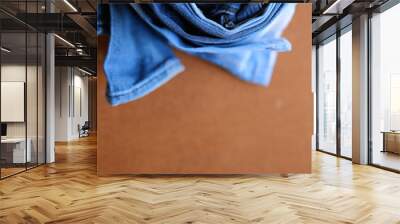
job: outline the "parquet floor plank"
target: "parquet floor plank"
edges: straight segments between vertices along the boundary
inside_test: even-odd
[[[91,137],[64,144],[56,144],[56,163],[40,167],[0,181],[0,223],[118,223],[171,224],[252,223],[343,223],[400,224],[400,175],[368,166],[355,165],[348,161],[318,152],[313,152],[313,173],[294,175],[283,177],[279,175],[199,175],[155,175],[100,177],[96,176],[96,137]]]

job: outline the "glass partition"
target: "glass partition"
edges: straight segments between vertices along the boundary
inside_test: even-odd
[[[38,82],[38,47],[37,49],[38,41],[38,34],[35,32],[28,32],[27,35],[27,78],[26,83],[27,87],[26,109],[27,117],[27,150],[30,151],[30,160],[27,164],[28,168],[36,166],[38,161],[38,143],[37,139],[38,129],[38,115],[37,110],[38,102],[37,100],[38,96],[37,94],[38,90],[37,86]]]
[[[352,35],[351,26],[347,32],[343,33],[340,37],[340,101],[340,144],[341,142],[340,151],[340,155],[348,158],[352,158]]]
[[[371,93],[371,131],[372,149],[370,157],[372,164],[400,171],[400,67],[399,58],[400,46],[399,42],[400,38],[400,33],[397,28],[400,20],[400,5],[397,5],[382,13],[374,15],[371,19],[372,48],[371,50],[372,54]]]
[[[45,163],[45,61],[46,57],[45,46],[46,43],[45,34],[26,24],[17,20],[8,14],[0,12],[0,49],[1,53],[0,62],[0,91],[1,95],[0,100],[1,141],[0,148],[0,177],[1,179],[37,166],[37,165]],[[43,12],[44,1],[20,1],[6,2],[0,1],[0,7],[14,10],[21,15],[26,12],[32,13]]]
[[[26,36],[26,32],[17,32],[13,33],[1,33],[1,45],[2,49],[1,56],[1,104],[0,108],[1,114],[1,126],[2,132],[0,149],[1,151],[1,176],[6,177],[25,170],[27,162],[31,162],[31,152],[26,139],[27,130],[26,119],[26,87],[27,68],[26,63],[27,59]]]
[[[46,41],[44,33],[38,33],[38,62],[37,67],[38,71],[37,80],[37,104],[38,102],[37,109],[37,126],[38,130],[37,137],[37,146],[38,148],[37,153],[38,153],[37,157],[37,161],[39,165],[45,163],[46,159],[46,153],[45,148],[46,150],[45,139],[45,113],[46,115],[45,108],[46,104],[45,103],[46,95],[45,97],[46,92],[45,90],[46,86],[45,82],[46,80],[45,76],[46,54],[45,49]]]
[[[324,151],[331,153],[336,153],[336,74],[336,37],[326,43],[319,45],[318,50],[318,100],[318,137],[318,149]]]

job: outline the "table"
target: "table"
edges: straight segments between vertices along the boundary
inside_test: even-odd
[[[390,152],[398,154],[400,154],[400,131],[384,131],[380,133],[384,134],[383,135],[383,148],[382,152]]]
[[[6,139],[1,139],[1,153],[2,159],[5,159],[6,163],[20,164],[21,163],[31,162],[31,156],[32,158],[31,149],[31,145],[32,143],[30,138],[24,139],[26,138],[4,138]],[[26,150],[26,155],[25,152],[25,145],[27,145]],[[27,142],[28,144],[25,143]]]

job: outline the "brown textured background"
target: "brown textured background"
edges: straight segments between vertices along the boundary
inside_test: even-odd
[[[111,107],[107,102],[105,97],[106,83],[102,68],[107,41],[104,37],[99,38],[98,69],[99,73],[98,86],[98,156],[97,170],[99,175],[122,174],[238,174],[291,173],[307,173],[311,171],[311,141],[313,118],[313,109],[311,87],[311,4],[298,4],[296,14],[284,34],[292,43],[293,51],[279,54],[271,85],[266,88],[245,83],[214,65],[177,51],[178,56],[186,67],[185,71],[155,91],[141,99],[121,106]]]

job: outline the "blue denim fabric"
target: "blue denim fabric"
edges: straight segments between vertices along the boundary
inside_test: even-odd
[[[211,19],[227,28],[231,28],[233,27],[228,25],[229,21],[233,21],[233,26],[243,21],[251,18],[255,16],[260,13],[260,11],[265,5],[261,3],[244,4],[236,3],[230,3],[228,4],[217,4],[219,5],[211,4],[198,4],[198,6],[203,13],[207,18]]]
[[[107,93],[109,102],[113,105],[124,103],[141,97],[152,91],[170,79],[175,75],[183,70],[183,67],[179,61],[174,55],[171,48],[166,44],[164,39],[156,33],[139,18],[131,8],[126,5],[113,5],[110,8],[110,21],[112,21],[110,28],[105,28],[104,22],[101,30],[105,31],[109,29],[111,33],[109,44],[108,52],[105,59],[104,68],[108,84],[108,88]]]
[[[170,45],[176,48],[204,59],[220,66],[239,78],[248,82],[261,85],[267,85],[270,81],[278,52],[290,50],[290,43],[280,36],[295,12],[295,3],[276,3],[262,4],[258,3],[244,4],[209,4],[179,3],[177,4],[158,4],[102,5],[98,11],[98,35],[110,33],[110,43],[104,66],[108,82],[108,98],[111,104],[115,105],[123,103],[142,97],[169,80],[184,68],[172,52]]]

